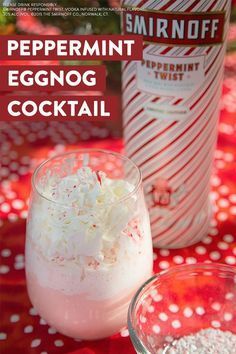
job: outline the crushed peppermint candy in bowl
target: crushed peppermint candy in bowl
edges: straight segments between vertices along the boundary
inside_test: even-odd
[[[236,354],[236,268],[229,265],[204,263],[195,263],[176,266],[155,275],[140,287],[133,299],[129,308],[128,321],[129,333],[137,353],[148,354]]]

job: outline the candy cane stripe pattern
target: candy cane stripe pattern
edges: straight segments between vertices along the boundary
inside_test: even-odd
[[[210,182],[214,151],[217,138],[217,131],[224,58],[231,3],[227,0],[123,0],[122,4],[124,8],[122,22],[123,34],[135,34],[143,36],[143,60],[139,62],[127,61],[122,63],[123,121],[126,154],[141,168],[147,205],[149,209],[154,247],[182,248],[193,244],[201,240],[207,232],[211,216],[211,205],[209,200]]]

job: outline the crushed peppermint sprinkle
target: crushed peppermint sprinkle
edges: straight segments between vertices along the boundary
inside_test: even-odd
[[[49,176],[47,181],[44,185],[43,192],[47,199],[42,201],[35,206],[34,221],[32,224],[31,236],[43,253],[45,257],[55,260],[60,255],[61,259],[71,260],[78,256],[96,256],[98,262],[102,256],[103,258],[107,248],[111,249],[117,239],[121,236],[123,231],[128,227],[137,197],[133,194],[132,198],[125,199],[121,206],[118,202],[122,197],[126,196],[134,190],[134,185],[123,179],[110,179],[103,171],[93,171],[89,166],[83,166],[74,173],[56,180],[53,176]],[[43,223],[44,227],[44,232],[39,234],[38,231]],[[50,203],[49,200],[55,201],[57,203]]]
[[[108,178],[104,172],[100,171],[93,171],[88,165],[83,167],[79,168],[75,174],[69,175],[62,178],[54,183],[53,178],[51,184],[49,177],[48,188],[44,192],[49,198],[57,202],[71,206],[80,208],[84,210],[84,208],[93,208],[95,204],[104,205],[110,204],[118,200],[128,193],[132,191],[133,185],[124,180],[112,179]]]
[[[161,349],[161,351],[158,351],[158,354],[236,354],[236,335],[229,331],[224,331],[217,329],[207,328],[209,329],[204,329],[194,334],[188,335],[174,341],[164,349]]]

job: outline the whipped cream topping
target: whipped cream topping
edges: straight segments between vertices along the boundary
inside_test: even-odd
[[[77,207],[84,210],[93,208],[98,205],[110,204],[116,202],[121,198],[132,191],[135,187],[133,185],[124,180],[112,179],[108,178],[104,172],[100,171],[95,172],[88,166],[79,168],[75,174],[64,177],[57,181],[55,185],[49,183],[48,189],[44,193],[48,198],[62,204]]]
[[[47,199],[36,197],[32,204],[32,211],[27,230],[28,233],[35,245],[42,253],[46,258],[63,261],[66,260],[78,260],[80,256],[85,256],[92,257],[98,261],[112,262],[111,254],[117,254],[119,247],[119,237],[128,237],[124,230],[128,228],[131,233],[137,234],[136,230],[132,226],[133,219],[135,218],[137,196],[135,194],[119,203],[119,200],[134,190],[134,185],[122,179],[111,179],[107,177],[105,173],[100,171],[96,172],[86,165],[75,173],[56,180],[54,177],[49,177],[42,193]],[[138,234],[135,238],[139,238]]]

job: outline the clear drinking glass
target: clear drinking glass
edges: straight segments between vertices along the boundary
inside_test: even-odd
[[[193,334],[204,329],[212,329],[225,331],[229,331],[236,335],[236,267],[218,264],[199,263],[192,265],[184,265],[173,267],[160,273],[155,275],[140,287],[130,305],[128,319],[129,332],[133,343],[137,353],[146,354],[170,354],[180,353],[175,348],[175,340],[181,337]],[[195,348],[191,350],[184,349],[183,354],[201,353],[205,352]],[[230,354],[236,353],[234,351],[230,351]],[[217,353],[221,354],[221,351],[217,351]]]
[[[42,163],[35,171],[32,180],[32,189],[27,226],[26,251],[26,272],[28,293],[33,305],[44,320],[63,334],[76,338],[95,339],[108,336],[116,332],[126,324],[128,305],[136,290],[152,274],[152,246],[148,213],[146,207],[143,194],[140,171],[132,161],[122,155],[107,151],[87,149],[58,155]]]

